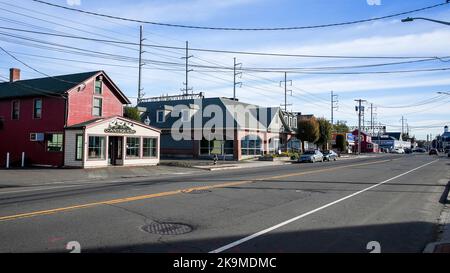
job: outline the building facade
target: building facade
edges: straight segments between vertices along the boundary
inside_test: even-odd
[[[395,149],[399,148],[403,149],[412,148],[412,144],[411,141],[403,141],[403,136],[401,132],[384,132],[384,134],[377,135],[372,137],[373,142],[378,144],[380,148],[381,148],[385,151],[391,151]]]
[[[216,155],[221,159],[228,159],[239,160],[260,155],[293,149],[298,149],[299,143],[295,136],[295,131],[297,124],[297,118],[295,114],[283,112],[279,107],[269,108],[245,103],[232,99],[219,97],[213,98],[206,98],[201,94],[150,98],[140,103],[139,107],[143,109],[142,118],[144,122],[161,129],[161,155],[170,158],[210,158]]]
[[[158,138],[155,145],[159,145],[158,130],[134,121],[127,120],[122,117],[124,105],[131,103],[128,99],[104,71],[98,71],[42,78],[26,80],[20,80],[20,69],[10,69],[10,82],[0,83],[0,140],[0,166],[7,166],[35,165],[48,166],[95,167],[113,165],[124,165],[128,163],[126,152],[127,138],[132,130],[120,132],[112,132],[102,128],[100,124],[108,124],[114,121],[140,129],[135,132],[139,135],[139,148],[144,145],[142,137],[146,136]],[[114,137],[121,138],[121,149],[125,152],[122,161],[111,158],[110,142]],[[151,162],[147,159],[140,158],[143,151],[139,150],[139,158],[142,162],[133,157],[131,161],[138,164]],[[157,157],[152,157],[151,164],[157,163]],[[94,134],[100,138],[93,138]]]
[[[361,131],[361,152],[364,153],[378,153],[379,149],[378,144],[374,143],[371,135],[365,132]],[[353,147],[354,151],[352,152],[357,152],[359,143],[358,136],[358,130],[354,130],[352,133],[354,136],[354,141],[355,145]]]

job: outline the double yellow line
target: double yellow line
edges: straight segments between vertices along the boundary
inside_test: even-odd
[[[88,208],[103,205],[107,205],[130,202],[155,198],[175,195],[183,193],[186,193],[197,190],[208,190],[218,188],[222,188],[250,183],[258,181],[263,181],[269,179],[278,179],[302,175],[325,172],[346,168],[368,165],[392,161],[392,159],[348,165],[316,170],[293,173],[282,175],[249,180],[225,183],[207,186],[196,187],[171,191],[150,194],[116,199],[84,204],[51,209],[18,214],[0,217],[0,221],[6,221],[37,216],[53,214],[72,210]]]

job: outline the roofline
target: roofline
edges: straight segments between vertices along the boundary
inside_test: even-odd
[[[152,126],[150,126],[138,121],[129,119],[122,116],[115,115],[117,116],[106,117],[102,119],[99,119],[98,122],[94,122],[87,125],[82,126],[78,127],[72,127],[77,125],[75,124],[76,125],[65,127],[67,128],[64,129],[69,130],[86,129],[97,125],[102,124],[108,121],[116,118],[125,120],[126,121],[133,123],[136,123],[141,126],[154,131],[161,133],[161,130],[156,128]]]
[[[127,97],[121,90],[107,74],[104,70],[101,70],[97,71],[92,71],[97,73],[94,75],[84,80],[83,83],[88,80],[92,78],[94,78],[101,74],[103,74],[107,79],[113,86],[118,92],[119,94],[122,98],[126,105],[127,104],[131,104],[131,102]],[[66,90],[67,93],[75,89],[78,85],[68,90]]]

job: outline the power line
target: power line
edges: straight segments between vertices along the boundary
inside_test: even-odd
[[[233,31],[274,31],[297,30],[321,28],[341,26],[370,22],[402,16],[435,8],[443,6],[449,3],[448,2],[437,4],[421,8],[398,13],[379,17],[336,23],[325,24],[305,26],[282,27],[262,28],[246,28],[224,27],[198,26],[191,25],[173,24],[141,20],[122,17],[99,13],[60,5],[40,0],[32,0],[32,1],[50,6],[91,15],[107,18],[118,20],[138,23],[143,24],[148,24],[167,27],[171,27],[195,29],[210,30]]]
[[[65,80],[54,77],[47,74],[36,69],[19,59],[15,56],[0,46],[0,50],[1,50],[12,58],[19,62],[25,66],[31,69],[36,72],[45,76],[61,82],[69,83],[74,84],[78,84],[80,83]]]
[[[440,60],[444,60],[450,57],[448,56],[444,56],[440,57],[436,56],[356,56],[334,55],[324,55],[302,54],[292,54],[278,53],[262,52],[240,51],[224,50],[216,49],[194,48],[189,47],[189,51],[208,52],[230,54],[253,55],[263,56],[280,57],[316,58],[345,59],[417,59]],[[134,42],[113,40],[101,39],[70,35],[28,30],[8,27],[0,27],[0,29],[5,29],[5,30],[21,32],[37,34],[41,35],[54,36],[65,38],[85,40],[106,43],[132,45],[137,46],[140,44]],[[143,46],[148,47],[179,50],[185,50],[185,47],[151,44],[143,44]],[[282,70],[280,67],[276,69]]]
[[[405,73],[426,72],[430,72],[443,71],[450,70],[450,67],[446,67],[442,68],[433,68],[425,69],[405,70],[381,71],[367,71],[345,72],[316,72],[294,71],[290,71],[290,73],[299,74],[334,75],[348,75],[371,74],[390,74]],[[47,42],[41,40],[5,33],[0,33],[0,35],[8,36],[13,38],[22,39],[35,42],[40,43],[67,48],[88,52],[105,55],[121,59],[123,60],[125,58],[129,60],[135,61],[133,57],[107,53],[85,49],[81,49],[76,47],[70,46]],[[254,69],[242,68],[243,71],[249,71],[261,73],[285,73],[277,70],[274,71],[272,70]],[[193,67],[197,67],[213,69],[232,70],[232,67],[212,66],[208,66],[190,65]],[[185,64],[171,62],[164,62],[164,64],[171,65],[177,65],[181,66]],[[99,41],[106,41],[99,39],[93,39]]]
[[[393,108],[395,109],[400,108],[410,108],[414,107],[421,106],[428,104],[434,103],[439,101],[442,99],[443,95],[439,95],[428,99],[411,104],[407,105],[388,106],[387,106],[376,104],[375,105],[380,108]]]
[[[65,96],[61,95],[56,95],[54,92],[38,88],[31,86],[21,82],[16,81],[14,84],[25,87],[30,91],[35,94],[44,96],[49,97],[58,98],[62,98]],[[9,78],[4,76],[0,74],[0,78],[2,78],[6,81],[4,82],[9,82]]]

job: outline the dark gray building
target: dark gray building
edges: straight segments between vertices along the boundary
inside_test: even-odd
[[[274,153],[292,148],[298,147],[295,132],[297,125],[297,113],[285,113],[278,107],[263,107],[224,97],[205,98],[202,93],[188,95],[155,97],[142,100],[139,104],[142,114],[142,121],[155,127],[161,129],[161,157],[208,158],[216,154],[229,159],[239,160],[268,153]]]

